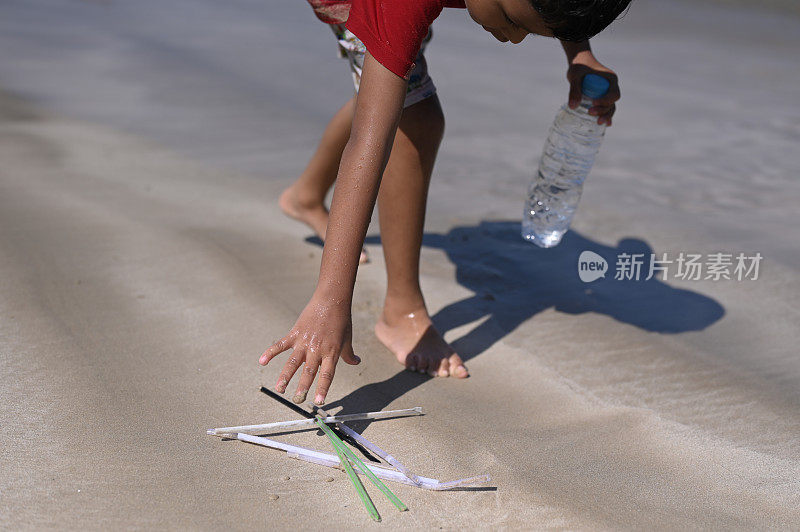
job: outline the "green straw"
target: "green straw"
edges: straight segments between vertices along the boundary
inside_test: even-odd
[[[316,420],[318,426],[326,433],[336,449],[341,459],[342,457],[340,450],[345,454],[345,461],[349,465],[348,458],[354,462],[374,485],[380,489],[383,493],[394,505],[400,512],[408,510],[406,505],[365,465],[331,430],[322,420],[321,416],[317,415]]]
[[[326,432],[331,444],[336,452],[343,467],[368,512],[373,520],[380,522],[381,518],[377,510],[357,475],[348,461],[347,457],[339,446],[336,440],[338,439],[329,428]],[[321,425],[327,429],[324,424]]]

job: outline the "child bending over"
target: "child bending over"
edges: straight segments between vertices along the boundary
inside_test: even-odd
[[[349,59],[357,94],[338,111],[326,128],[321,141],[304,172],[279,198],[284,213],[309,225],[325,242],[318,281],[314,294],[289,332],[264,352],[259,361],[263,366],[283,351],[292,350],[275,387],[282,394],[301,365],[302,369],[293,401],[302,403],[319,373],[314,403],[323,405],[340,358],[350,365],[361,363],[352,348],[351,303],[358,264],[368,260],[362,245],[376,200],[379,204],[380,231],[387,272],[387,289],[383,310],[374,333],[407,369],[435,376],[465,378],[469,374],[460,357],[433,327],[419,283],[419,266],[428,186],[444,130],[444,117],[422,52],[431,37],[430,26],[444,8],[466,8],[472,19],[501,42],[520,43],[530,33],[560,39],[568,62],[569,105],[574,108],[581,101],[581,82],[588,72],[606,77],[612,84],[606,96],[596,100],[589,112],[610,127],[619,95],[617,76],[594,57],[588,39],[604,29],[628,6],[630,0],[309,0],[319,19],[329,24],[337,39],[341,55]],[[335,180],[336,184],[329,214],[323,200]]]

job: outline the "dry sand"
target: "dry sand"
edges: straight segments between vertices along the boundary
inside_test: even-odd
[[[266,9],[264,2],[77,3],[13,1],[0,6],[0,198],[0,525],[4,528],[343,528],[374,526],[431,528],[708,529],[800,529],[800,377],[798,313],[798,108],[800,20],[763,13],[672,2],[638,1],[624,22],[596,41],[597,55],[622,74],[624,99],[587,188],[573,231],[555,250],[537,250],[516,237],[522,193],[555,109],[565,96],[562,59],[555,45],[537,38],[518,49],[496,45],[460,13],[445,13],[428,56],[450,121],[431,195],[421,279],[437,324],[467,360],[472,378],[433,380],[403,371],[370,333],[381,304],[384,275],[375,225],[369,242],[373,262],[359,271],[354,310],[355,349],[365,363],[338,368],[329,408],[346,412],[424,405],[427,416],[353,425],[421,474],[448,480],[488,471],[494,478],[488,489],[439,493],[396,487],[411,511],[402,515],[375,497],[385,523],[371,523],[344,475],[262,448],[205,436],[204,428],[295,418],[257,390],[276,381],[279,364],[261,370],[255,362],[262,349],[290,327],[313,289],[321,248],[304,241],[309,232],[279,215],[275,197],[301,168],[327,118],[348,95],[348,75],[303,1]],[[578,281],[575,260],[584,248],[612,257],[621,251],[762,253],[764,259],[758,281]],[[280,438],[324,450],[324,437],[310,432]]]

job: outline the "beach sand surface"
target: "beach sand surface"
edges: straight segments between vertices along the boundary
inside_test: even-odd
[[[732,529],[800,529],[800,380],[798,183],[800,19],[785,14],[677,1],[638,0],[626,17],[594,42],[596,55],[621,73],[623,100],[588,183],[573,228],[559,247],[541,251],[517,236],[523,196],[554,113],[566,96],[563,55],[556,43],[538,37],[518,47],[497,44],[461,11],[448,11],[436,23],[428,58],[447,115],[448,130],[433,179],[422,259],[422,285],[437,326],[467,361],[470,379],[433,379],[404,371],[372,334],[386,284],[376,222],[366,242],[373,261],[359,270],[353,310],[355,352],[364,360],[360,366],[340,365],[328,401],[330,411],[346,413],[423,406],[425,416],[351,424],[419,474],[445,481],[489,472],[493,480],[481,489],[434,493],[392,484],[411,511],[400,514],[372,489],[384,526],[401,528]],[[258,367],[259,353],[290,328],[314,289],[321,253],[306,228],[282,217],[276,196],[301,171],[327,119],[351,94],[350,78],[329,34],[304,3],[193,0],[124,2],[8,0],[0,8],[0,474],[0,528],[319,529],[374,527],[343,472],[288,459],[285,453],[205,435],[210,427],[294,419],[298,416],[258,391],[276,382],[282,363]],[[586,249],[613,261],[620,253],[762,254],[758,280],[602,279],[586,285],[577,276],[577,256]],[[328,442],[317,432],[276,435],[279,440],[328,451]]]

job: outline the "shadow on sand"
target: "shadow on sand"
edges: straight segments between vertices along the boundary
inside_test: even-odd
[[[478,356],[531,317],[550,307],[569,314],[591,312],[605,314],[619,321],[653,332],[671,334],[704,329],[724,316],[724,308],[713,299],[691,291],[674,288],[654,277],[646,281],[651,250],[646,242],[633,238],[622,239],[615,248],[591,240],[574,231],[569,231],[558,247],[542,249],[520,239],[518,222],[502,221],[485,221],[476,226],[455,227],[446,234],[424,234],[423,246],[443,250],[456,267],[456,281],[475,294],[443,308],[433,316],[434,325],[442,334],[456,327],[483,319],[479,325],[451,344],[465,361]],[[382,409],[399,397],[428,380],[428,376],[402,370],[385,381],[368,384],[352,392],[340,400],[329,404],[330,409],[341,406],[343,413]],[[606,277],[586,284],[578,277],[578,256],[587,249],[606,259],[609,271]],[[622,253],[646,255],[640,280],[614,280],[617,256]],[[381,243],[378,236],[369,236],[365,242],[373,244]]]

